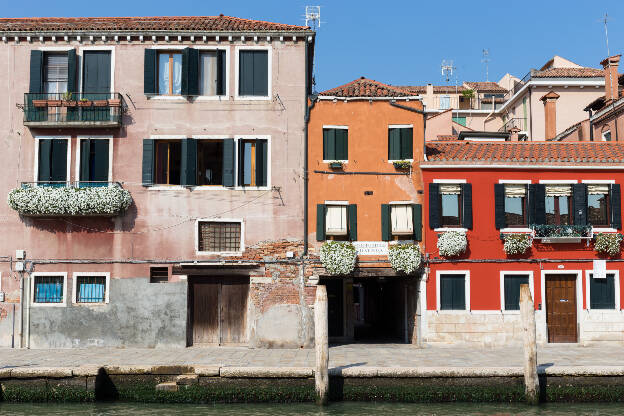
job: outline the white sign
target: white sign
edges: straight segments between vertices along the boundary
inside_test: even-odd
[[[601,279],[606,278],[606,260],[593,260],[593,278],[596,279]]]
[[[380,242],[374,241],[370,242],[362,241],[354,241],[353,244],[356,250],[357,255],[374,255],[379,256],[388,255],[388,242]]]

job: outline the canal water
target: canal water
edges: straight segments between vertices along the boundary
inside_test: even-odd
[[[172,405],[124,403],[98,404],[0,404],[0,415],[5,416],[45,415],[100,416],[120,416],[131,415],[136,416],[201,415],[240,416],[271,416],[292,415],[313,416],[356,415],[360,416],[385,415],[400,416],[404,415],[425,416],[530,416],[538,415],[543,416],[601,415],[610,416],[624,415],[624,404],[550,404],[537,407],[533,407],[517,404],[472,404],[464,403],[442,404],[405,404],[397,403],[341,402],[320,408],[312,404],[252,404]]]

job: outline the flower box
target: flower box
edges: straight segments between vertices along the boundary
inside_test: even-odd
[[[91,107],[92,105],[92,101],[88,100],[81,100],[78,102],[78,106],[81,107]]]
[[[467,241],[466,233],[462,231],[446,231],[439,234],[437,245],[440,255],[444,257],[456,257],[466,252],[468,242]]]
[[[402,160],[398,161],[394,161],[393,164],[396,169],[401,170],[406,170],[411,168],[412,164],[410,161],[406,160]]]
[[[33,106],[39,108],[47,107],[47,100],[43,99],[39,100],[32,100]]]
[[[610,232],[612,233],[596,233],[594,236],[594,248],[597,253],[613,257],[621,253],[622,234],[616,233]]]
[[[94,100],[93,103],[94,106],[97,107],[104,107],[108,106],[108,100]]]
[[[119,99],[109,99],[108,102],[108,106],[113,107],[120,107],[121,105],[121,100]]]
[[[50,107],[60,107],[62,103],[62,101],[61,100],[47,100],[47,106]]]
[[[320,251],[320,259],[322,264],[330,275],[348,275],[354,270],[357,259],[357,253],[354,246],[351,242],[329,241],[322,244]]]
[[[519,232],[517,233],[505,233],[501,234],[501,239],[504,242],[503,249],[507,255],[523,255],[529,250],[532,245],[532,236],[528,233]]]
[[[62,106],[65,107],[76,107],[77,103],[75,100],[65,100],[63,101],[62,102]]]
[[[543,243],[547,244],[566,243],[578,243],[582,240],[592,238],[591,233],[591,226],[581,225],[532,225],[531,227],[534,231],[534,239],[539,240]]]
[[[329,167],[332,169],[342,169],[343,167],[343,162],[339,161],[331,161],[333,162],[329,162]]]
[[[416,244],[394,244],[389,246],[388,257],[390,264],[395,271],[410,274],[414,273],[420,266],[422,262],[420,247]]]

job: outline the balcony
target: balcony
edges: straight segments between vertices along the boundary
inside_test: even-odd
[[[10,191],[8,197],[9,206],[23,216],[32,217],[113,217],[121,214],[132,204],[132,198],[129,192],[116,182],[23,182],[20,187]]]
[[[543,243],[547,244],[562,243],[578,243],[582,240],[588,240],[592,238],[592,229],[591,225],[531,225],[531,227],[534,231],[534,239],[539,240]]]
[[[122,95],[118,93],[25,93],[24,98],[24,125],[29,127],[42,128],[57,128],[61,127],[84,128],[116,128],[122,125],[122,116],[126,108]]]
[[[499,132],[506,132],[504,133],[510,132],[512,128],[516,128],[520,130],[521,131],[526,131],[528,130],[527,123],[527,119],[525,118],[511,118],[505,122],[503,126],[499,128]]]

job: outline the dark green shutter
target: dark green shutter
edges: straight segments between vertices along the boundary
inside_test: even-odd
[[[335,129],[335,160],[348,160],[348,129]]]
[[[152,95],[157,94],[157,51],[154,49],[145,49],[144,56],[144,94],[148,95]]]
[[[533,190],[533,201],[531,201],[532,208],[534,213],[533,220],[532,224],[542,225],[546,223],[545,206],[545,184],[534,184],[530,186]]]
[[[611,219],[611,227],[616,229],[620,229],[622,224],[621,223],[621,193],[620,184],[612,184],[610,187],[610,197]]]
[[[55,182],[62,182],[67,181],[67,153],[68,139],[53,139],[52,142],[51,169],[51,180]]]
[[[43,93],[43,52],[39,50],[31,50],[30,57],[30,74],[29,93]]]
[[[422,241],[422,204],[412,204],[413,221],[413,225],[414,241]]]
[[[95,140],[91,140],[91,148],[93,148],[94,157],[93,164],[94,162],[93,172],[93,176],[89,179],[98,182],[108,182],[109,154],[109,139],[97,139]]]
[[[80,177],[78,181],[87,182],[93,179],[90,176],[90,167],[91,143],[91,139],[81,139],[80,142]]]
[[[153,173],[154,167],[155,147],[155,143],[154,139],[143,139],[143,146],[142,169],[142,184],[145,186],[154,184],[154,177]]]
[[[440,310],[466,310],[465,295],[465,275],[457,275],[449,274],[449,275],[440,275]]]
[[[401,160],[401,140],[400,129],[394,128],[390,128],[388,132],[388,160]]]
[[[462,226],[467,229],[472,229],[473,225],[472,194],[472,189],[471,184],[465,183],[461,185],[463,209],[462,216]]]
[[[348,228],[349,238],[352,242],[357,240],[357,204],[349,204],[348,207]]]
[[[429,183],[429,227],[432,229],[441,228],[441,205],[439,189],[439,184],[435,183]]]
[[[603,279],[598,279],[590,278],[590,309],[615,309],[615,295],[614,274],[609,274]]]
[[[40,139],[39,142],[38,169],[38,181],[42,182],[46,182],[51,180],[51,163],[52,143],[52,139]]]
[[[399,130],[401,139],[400,138],[401,144],[401,153],[400,157],[402,160],[411,159],[413,158],[413,128],[401,128],[397,130]]]
[[[336,160],[336,129],[323,129],[323,160]]]
[[[182,65],[181,88],[181,95],[188,96],[195,96],[199,95],[199,54],[197,49],[189,48],[188,47],[183,49],[182,54]]]
[[[234,139],[223,139],[223,186],[227,187],[231,187],[235,186],[235,146]]]
[[[529,277],[525,275],[508,275],[504,277],[504,288],[505,310],[519,310],[520,286],[522,284],[529,284]]]
[[[192,186],[197,184],[196,178],[197,176],[197,140],[190,138],[181,140],[181,170],[180,168],[181,176],[180,183],[181,185]]]
[[[256,141],[256,170],[255,174],[256,178],[256,186],[267,186],[268,181],[267,180],[268,153],[268,141],[265,139],[260,139]]]
[[[77,58],[75,49],[70,49],[68,52],[68,73],[67,88],[67,92],[71,92],[73,93],[77,92]],[[73,98],[76,99],[76,97]]]
[[[239,95],[243,96],[252,95],[253,93],[253,58],[252,51],[243,51],[245,50],[239,52]]]
[[[495,225],[496,229],[501,229],[506,227],[505,210],[505,188],[504,184],[494,184],[495,208]]]
[[[253,51],[253,96],[268,96],[268,51],[264,50]]]
[[[237,164],[237,178],[238,176],[237,182],[238,186],[245,186],[244,181],[245,166],[244,165],[245,154],[244,151],[245,147],[245,143],[242,139],[238,141]]]
[[[326,229],[325,223],[326,217],[326,206],[323,204],[317,204],[316,233],[316,237],[317,241],[324,241],[326,238],[326,233],[325,235]]]
[[[573,184],[572,188],[573,192],[573,223],[576,225],[587,225],[587,185],[582,183],[580,184]]]
[[[391,219],[390,204],[381,204],[381,241],[391,241]]]
[[[217,50],[217,95],[221,96],[226,94],[226,82],[227,78],[226,73],[226,50]]]

